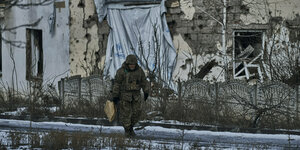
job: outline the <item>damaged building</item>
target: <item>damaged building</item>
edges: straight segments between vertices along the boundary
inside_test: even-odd
[[[237,79],[253,82],[272,80],[288,81],[299,76],[299,71],[300,4],[298,0],[283,1],[279,0],[174,0],[93,0],[89,1],[81,0],[60,0],[48,5],[38,6],[31,6],[27,8],[13,7],[0,12],[0,22],[3,29],[33,23],[40,19],[39,23],[35,25],[22,26],[12,31],[1,31],[2,36],[1,55],[1,77],[4,83],[14,84],[18,83],[20,86],[33,78],[42,79],[45,83],[50,81],[56,84],[60,78],[77,75],[88,76],[95,74],[104,74],[112,77],[126,55],[134,52],[140,59],[144,56],[157,59],[142,62],[143,67],[150,74],[155,74],[165,81],[184,81],[194,78],[198,78],[213,82]],[[119,34],[129,32],[133,33],[118,37],[119,43],[111,43],[116,41],[116,34],[112,39],[112,32],[117,29]],[[13,46],[4,40],[13,41],[23,41],[22,47]],[[113,12],[114,10],[131,10],[124,13]],[[124,20],[112,21],[113,17],[117,16]],[[127,26],[139,20],[135,26]],[[145,48],[142,54],[140,48]],[[108,67],[108,62],[114,62]]]
[[[69,65],[69,9],[69,5],[64,1],[51,1],[47,0],[35,1],[20,1],[2,0],[0,11],[2,15],[0,19],[1,31],[1,77],[1,86],[10,87],[18,91],[26,91],[30,88],[29,83],[35,83],[37,82],[43,85],[52,85],[55,87],[60,78],[68,76],[70,68]]]
[[[245,0],[230,0],[217,1],[201,0],[197,1],[187,0],[167,0],[165,3],[167,9],[166,14],[166,19],[177,55],[177,63],[173,73],[173,80],[186,80],[194,78],[201,78],[210,82],[221,81],[228,79],[240,79],[252,82],[262,82],[268,80],[287,80],[293,76],[297,76],[297,69],[299,65],[299,8],[300,3],[296,0],[288,1],[269,0],[265,1]],[[103,38],[104,43],[101,43],[99,48],[105,51],[109,26],[105,20],[99,24],[99,37]],[[290,61],[294,62],[290,65]],[[277,70],[280,68],[285,70]]]

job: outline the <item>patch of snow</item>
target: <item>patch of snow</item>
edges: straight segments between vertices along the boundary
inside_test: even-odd
[[[250,149],[262,147],[266,147],[272,149],[282,149],[289,146],[296,147],[300,147],[300,135],[274,134],[260,134],[244,133],[222,132],[207,131],[195,130],[189,130],[173,129],[154,126],[146,126],[146,127],[139,129],[139,127],[134,128],[138,138],[137,140],[147,145],[151,145],[152,149],[168,147],[166,148],[171,149],[193,149],[193,145],[197,145],[197,149],[203,145],[203,148],[213,147],[217,147],[222,149],[243,148]],[[32,128],[41,129],[52,129],[57,130],[72,131],[91,132],[108,134],[115,133],[120,134],[124,134],[123,127],[119,126],[112,126],[90,125],[76,124],[60,122],[31,122]],[[5,127],[19,127],[21,128],[30,126],[30,121],[11,120],[5,119],[0,119],[0,126]],[[8,143],[8,130],[2,130],[0,133],[0,139],[2,143]],[[179,122],[174,121],[170,121],[178,124]]]
[[[1,113],[1,115],[8,115],[17,116],[21,115],[21,113],[25,111],[27,108],[25,107],[20,107],[22,108],[17,108],[17,110],[16,111],[6,112]]]

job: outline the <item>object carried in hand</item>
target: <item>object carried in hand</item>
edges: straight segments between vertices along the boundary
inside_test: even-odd
[[[113,104],[117,104],[119,101],[120,100],[119,97],[114,97],[112,101],[115,103]]]
[[[104,111],[107,116],[107,117],[110,123],[111,122],[113,121],[115,117],[117,112],[115,111],[117,110],[115,106],[114,102],[113,102],[109,100],[107,100],[105,104]]]

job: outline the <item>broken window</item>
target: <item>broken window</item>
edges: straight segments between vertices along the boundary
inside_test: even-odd
[[[246,78],[248,81],[251,77],[252,78],[263,80],[263,78],[261,70],[261,60],[263,52],[264,42],[263,37],[264,39],[264,32],[262,31],[252,31],[246,30],[248,31],[235,31],[234,34],[234,44],[233,59],[234,57],[233,65],[233,69],[234,79],[239,79]]]
[[[26,78],[27,80],[38,79],[42,79],[43,71],[43,51],[42,34],[42,30],[31,29],[27,29],[26,32]]]

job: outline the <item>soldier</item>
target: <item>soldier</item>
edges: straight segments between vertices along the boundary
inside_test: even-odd
[[[137,63],[137,59],[135,55],[128,55],[125,62],[123,63],[121,68],[117,70],[117,72],[114,81],[112,97],[115,104],[119,102],[120,112],[120,120],[124,128],[126,137],[132,137],[136,135],[133,130],[133,126],[138,122],[141,111],[141,97],[140,90],[143,89],[144,95],[144,100],[146,101],[148,94],[149,89],[148,86],[148,82],[146,79],[144,71],[141,69]]]

